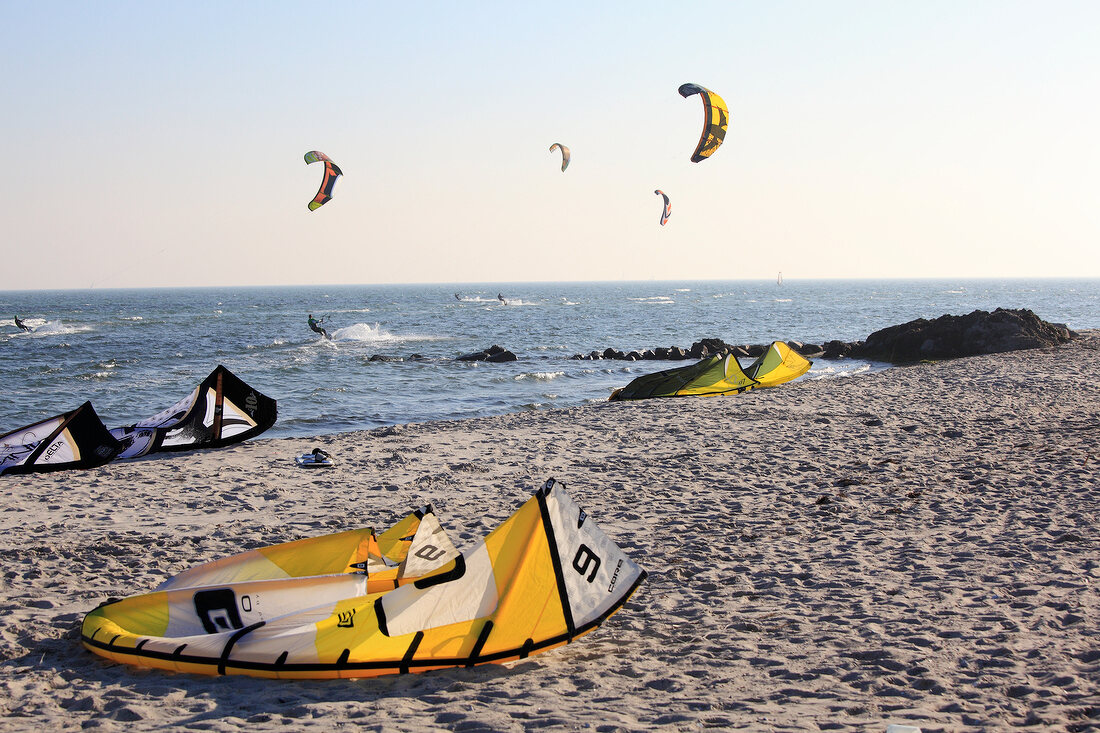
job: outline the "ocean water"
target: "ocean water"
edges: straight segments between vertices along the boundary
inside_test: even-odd
[[[787,279],[782,285],[769,281],[642,282],[153,289],[0,292],[0,315],[19,315],[34,331],[21,333],[10,319],[0,325],[0,434],[90,400],[108,427],[132,423],[158,412],[184,396],[219,363],[278,401],[279,419],[267,437],[306,436],[389,425],[580,405],[606,400],[611,391],[638,376],[688,362],[576,361],[570,356],[610,347],[626,350],[690,344],[708,336],[739,344],[793,339],[808,342],[861,339],[877,329],[915,319],[1000,307],[1032,309],[1043,319],[1077,328],[1100,328],[1100,280],[963,280],[803,281]],[[855,360],[817,361],[804,380],[867,373],[887,366]],[[456,362],[453,357],[495,344],[513,350],[520,360],[502,364]],[[306,328],[307,313],[322,317],[333,339],[328,342]],[[398,357],[401,361],[369,361],[374,354]]]

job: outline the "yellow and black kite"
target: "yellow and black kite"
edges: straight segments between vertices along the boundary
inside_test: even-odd
[[[728,109],[724,101],[719,95],[700,85],[689,83],[685,83],[678,88],[679,94],[685,98],[696,94],[700,95],[703,103],[705,119],[701,137],[691,158],[691,162],[699,162],[711,156],[723,142],[727,129],[729,117]]]

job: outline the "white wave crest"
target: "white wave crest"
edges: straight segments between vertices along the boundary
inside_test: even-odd
[[[517,375],[513,377],[514,381],[523,381],[527,380],[542,381],[549,381],[565,375],[565,371],[554,371],[552,372],[528,372]]]
[[[41,325],[34,328],[33,331],[35,335],[64,335],[89,331],[93,329],[87,326],[81,326],[75,327],[66,325],[60,321],[49,321]]]
[[[806,379],[811,380],[852,376],[865,373],[872,371],[872,366],[867,363],[857,363],[848,368],[838,368],[834,366],[824,366],[820,368],[815,367],[805,375]]]
[[[342,328],[337,329],[331,332],[331,340],[339,342],[392,343],[398,342],[405,343],[443,340],[443,337],[428,335],[404,335],[390,333],[377,322],[374,324],[358,323]]]

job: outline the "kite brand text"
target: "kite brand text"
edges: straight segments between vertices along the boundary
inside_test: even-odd
[[[624,561],[620,558],[612,575],[610,583],[608,587],[608,593],[613,592],[614,588],[617,583],[617,581],[621,567]]]
[[[59,450],[63,444],[64,441],[58,440],[49,447],[45,453],[44,458],[45,462],[49,460],[53,454]]]

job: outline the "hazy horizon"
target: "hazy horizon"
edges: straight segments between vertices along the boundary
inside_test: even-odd
[[[10,108],[0,125],[11,151],[0,188],[8,265],[0,273],[0,290],[633,281],[812,279],[1100,278],[1100,96],[1094,92],[1100,73],[1100,4],[1005,2],[887,4],[851,1],[830,3],[557,3],[552,10],[511,4],[384,6],[350,3],[303,7],[292,3],[125,2],[5,4],[0,10],[6,37],[0,55],[9,70],[0,83]],[[676,94],[685,81],[713,88],[730,106],[726,143],[708,161],[688,162],[703,123],[701,101]],[[301,158],[309,150],[325,151],[344,171],[331,202],[310,212],[322,171]],[[658,187],[672,198],[672,218],[660,227]],[[562,174],[555,141],[572,148],[572,165]]]
[[[82,287],[66,288],[16,288],[0,289],[0,293],[22,293],[52,291],[65,292],[125,290],[212,289],[310,288],[433,287],[473,291],[478,290],[496,290],[503,287],[542,286],[558,284],[568,286],[622,284],[653,284],[680,285],[694,283],[750,283],[775,282],[778,278],[693,278],[671,279],[658,278],[615,280],[545,280],[482,282],[411,282],[361,283],[284,283],[262,284],[195,285]],[[1072,281],[1089,282],[1098,281],[1100,277],[1070,276],[967,277],[936,276],[920,277],[845,278],[789,278],[784,274],[781,287],[803,283],[867,283],[879,281],[920,282],[982,283]]]

